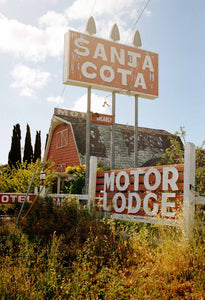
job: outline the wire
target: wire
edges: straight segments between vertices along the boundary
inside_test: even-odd
[[[57,106],[58,108],[61,103],[61,101],[63,97],[65,90],[67,86],[68,85],[64,85],[61,95],[58,100]]]
[[[148,5],[150,1],[151,0],[148,0],[146,4],[138,17],[135,22],[131,29],[129,34],[125,42],[125,44],[128,40],[130,36],[134,29],[134,28],[140,19]]]
[[[94,0],[94,1],[93,5],[91,9],[90,16],[92,16],[93,12],[96,2],[96,0]]]

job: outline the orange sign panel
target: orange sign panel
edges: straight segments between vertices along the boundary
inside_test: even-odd
[[[91,122],[96,123],[111,125],[113,124],[113,117],[114,116],[110,115],[95,113],[91,112]]]
[[[145,98],[153,99],[158,97],[158,54],[133,47],[83,34],[73,31],[69,31],[65,34],[64,55],[64,74],[63,83],[85,87],[90,87],[111,92],[126,93],[129,95],[138,95]]]
[[[83,112],[79,112],[65,109],[57,108],[54,109],[54,114],[68,117],[77,118],[85,119],[87,118],[87,114]],[[111,125],[113,124],[113,117],[112,115],[102,114],[91,112],[91,122],[96,123]]]
[[[160,218],[165,219],[169,219],[166,224],[172,225],[172,220],[177,219],[182,208],[183,203],[184,179],[184,164],[178,164],[180,165],[160,166],[123,170],[116,170],[97,172],[96,189],[96,209],[112,216],[117,219],[154,223],[158,222]]]

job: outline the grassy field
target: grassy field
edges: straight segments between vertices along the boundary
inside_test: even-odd
[[[0,299],[139,299],[205,299],[205,232],[199,221],[196,221],[196,226],[192,240],[188,242],[182,234],[180,229],[157,226],[118,222],[111,220],[101,219],[94,215],[89,215],[86,209],[73,203],[68,204],[61,208],[55,207],[49,199],[38,201],[23,224],[16,225],[15,217],[11,219],[2,220],[0,224]]]

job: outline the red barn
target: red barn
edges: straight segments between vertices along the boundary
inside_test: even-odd
[[[55,163],[56,169],[61,172],[64,172],[67,166],[72,166],[81,164],[85,164],[86,146],[86,113],[55,108],[50,127],[44,156],[44,160],[52,159]],[[105,166],[110,166],[111,162],[111,132],[112,116],[93,114],[93,122],[91,122],[91,136],[90,155],[97,156],[98,160],[103,162]],[[160,157],[170,145],[169,137],[171,134],[163,130],[153,129],[138,127],[138,158],[139,166],[145,165],[146,163],[154,158]],[[115,167],[120,169],[125,168],[127,169],[133,167],[134,163],[134,126],[118,124],[116,124],[115,141]]]

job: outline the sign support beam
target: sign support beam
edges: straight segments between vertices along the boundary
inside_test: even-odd
[[[87,111],[86,128],[86,169],[85,180],[85,184],[86,194],[88,190],[89,175],[89,171],[90,157],[90,120],[91,102],[91,87],[88,87],[87,102]]]
[[[134,135],[134,166],[135,168],[138,167],[138,95],[135,95],[135,118]]]
[[[115,99],[116,94],[113,90],[112,95],[112,112],[113,122],[111,136],[111,170],[114,170],[115,168]]]

